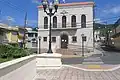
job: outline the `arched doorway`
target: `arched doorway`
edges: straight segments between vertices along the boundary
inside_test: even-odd
[[[68,48],[68,35],[66,34],[62,34],[61,37],[61,48],[66,49]]]

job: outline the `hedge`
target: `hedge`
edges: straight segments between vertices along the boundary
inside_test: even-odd
[[[16,47],[9,45],[0,45],[0,58],[18,58],[30,55],[31,54],[29,50],[28,49],[24,49],[17,47]]]

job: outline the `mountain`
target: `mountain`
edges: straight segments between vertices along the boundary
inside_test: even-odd
[[[95,23],[94,26],[95,31],[96,30],[100,29],[107,28],[111,29],[115,27],[114,26],[113,24],[109,24],[105,25],[106,24]]]

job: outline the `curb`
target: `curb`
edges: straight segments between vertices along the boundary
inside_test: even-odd
[[[83,56],[85,57],[74,55],[62,55],[62,58],[85,58],[89,56]]]

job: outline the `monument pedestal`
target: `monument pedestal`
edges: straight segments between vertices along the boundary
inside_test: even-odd
[[[36,59],[36,63],[37,69],[60,69],[62,65],[61,58],[62,55],[57,53],[47,54],[49,53],[41,53],[43,54],[38,54]]]

